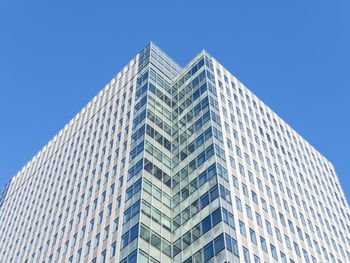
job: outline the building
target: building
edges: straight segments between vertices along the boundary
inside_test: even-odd
[[[188,65],[182,68],[151,42],[30,161],[9,182],[0,196],[0,262],[101,262],[142,263],[173,262],[186,263],[217,262],[289,262],[350,262],[350,211],[332,164],[309,144],[210,55],[205,51],[200,52]]]

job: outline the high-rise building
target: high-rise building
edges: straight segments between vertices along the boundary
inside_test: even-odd
[[[151,42],[36,155],[9,182],[0,196],[0,262],[99,262],[142,263],[263,262],[338,262],[350,262],[350,211],[332,164],[309,144],[210,55],[204,50],[182,68]]]

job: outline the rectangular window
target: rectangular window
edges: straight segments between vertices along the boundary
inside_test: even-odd
[[[277,253],[276,249],[274,245],[270,244],[271,252],[272,257],[276,260],[278,260]]]
[[[251,242],[255,244],[256,246],[257,244],[256,235],[254,230],[250,228],[250,230],[249,228]]]
[[[262,250],[267,253],[267,247],[266,240],[262,237],[260,235],[260,241]]]
[[[250,263],[250,261],[249,250],[247,248],[243,247],[243,252],[244,262],[246,263]]]
[[[245,225],[242,221],[239,221],[239,223],[240,233],[245,236],[246,236],[246,232]]]

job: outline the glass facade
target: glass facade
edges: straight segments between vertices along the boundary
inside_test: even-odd
[[[0,196],[0,262],[147,262],[214,263],[231,262],[350,262],[350,211],[332,164],[319,153],[255,96],[207,52],[203,50],[183,68],[151,42],[9,182]]]

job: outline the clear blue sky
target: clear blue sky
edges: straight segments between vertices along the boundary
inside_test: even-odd
[[[348,199],[350,195],[350,116],[350,91],[349,87],[350,67],[350,1],[299,0],[289,1],[151,1],[32,1],[2,0],[0,4],[0,124],[0,188],[38,151],[130,60],[151,40],[156,43],[171,56],[183,65],[202,49],[206,49],[334,164]]]

